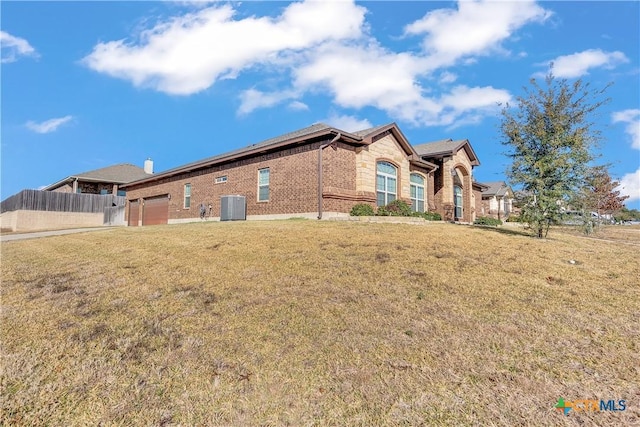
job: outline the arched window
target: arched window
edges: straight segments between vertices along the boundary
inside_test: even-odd
[[[376,189],[377,201],[377,206],[384,206],[396,199],[397,195],[397,171],[394,165],[385,161],[377,162]]]
[[[412,208],[413,212],[425,212],[425,180],[423,176],[415,173],[410,175],[410,192]]]

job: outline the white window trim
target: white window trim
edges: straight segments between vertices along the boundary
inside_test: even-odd
[[[427,181],[426,177],[421,174],[414,172],[410,173],[410,195],[412,203],[413,208],[413,200],[421,201],[423,206],[423,210],[421,211],[415,210],[421,213],[427,212],[426,204],[427,192]],[[418,199],[416,190],[416,198],[411,197],[411,189],[414,185],[417,188],[423,188],[423,199]],[[423,179],[423,183],[422,185],[415,183],[411,181],[411,175],[416,175]]]
[[[190,209],[191,201],[191,194],[192,188],[190,183],[185,183],[183,189],[184,194],[183,201],[183,208],[186,209]],[[189,206],[187,206],[187,197],[189,200]],[[187,194],[187,185],[189,190],[189,194]]]
[[[216,177],[214,183],[217,184],[227,183],[228,179],[228,177],[229,176],[226,175],[222,176]]]
[[[464,192],[463,187],[458,185],[454,185],[454,218],[462,219],[464,216]],[[460,204],[457,203],[458,199],[456,188],[461,190],[459,192]],[[460,213],[459,217],[456,215],[456,211],[459,207]]]
[[[384,160],[376,161],[376,204],[377,202],[377,195],[379,191],[377,187],[377,177],[382,176],[385,180],[385,189],[384,193],[385,203],[381,206],[385,206],[391,202],[388,197],[391,193],[394,197],[394,201],[398,199],[397,191],[398,189],[398,168],[393,163]],[[380,172],[378,169],[378,165],[381,163],[385,163],[391,165],[395,170],[395,175],[390,174],[385,172]],[[394,192],[388,191],[388,179],[390,178],[395,180],[395,187],[396,187]]]
[[[269,202],[271,194],[270,189],[270,169],[271,168],[268,167],[264,168],[258,169],[258,182],[257,201],[260,202]],[[266,184],[260,184],[260,180],[261,172],[265,170],[268,171],[268,180]],[[260,189],[263,187],[267,187],[268,191],[268,195],[267,199],[262,200],[260,197]]]

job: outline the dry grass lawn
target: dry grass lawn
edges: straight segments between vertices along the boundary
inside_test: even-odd
[[[438,223],[423,225],[291,221],[208,223],[123,229],[6,243],[2,245],[1,376],[1,425],[132,425],[290,426],[502,425],[640,425],[640,308],[638,246],[551,232],[549,241],[541,241],[510,231]],[[552,407],[558,399],[626,399],[627,411],[561,414]]]

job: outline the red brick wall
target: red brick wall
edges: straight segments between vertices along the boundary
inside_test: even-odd
[[[169,209],[169,219],[180,219],[199,218],[199,203],[212,204],[212,216],[220,216],[220,197],[224,195],[242,195],[246,197],[248,215],[292,214],[314,212],[318,211],[317,184],[318,147],[327,141],[317,141],[244,160],[237,161],[171,177],[140,186],[127,188],[127,199],[132,200],[164,194],[170,194]],[[337,148],[328,147],[323,150],[323,172],[324,188],[331,187],[342,193],[355,192],[355,154],[353,148],[344,144],[338,144]],[[268,202],[257,202],[258,184],[258,170],[266,167],[270,168],[270,194]],[[325,200],[324,210],[348,212],[355,203],[351,202],[347,203]],[[183,207],[184,195],[184,186],[187,182],[191,184],[191,206],[188,210]],[[227,183],[215,184],[215,177],[227,176]]]
[[[354,147],[339,142],[334,150],[333,146],[327,147],[323,150],[323,212],[339,212],[348,213],[355,204],[362,203],[361,197],[356,192],[356,153]]]

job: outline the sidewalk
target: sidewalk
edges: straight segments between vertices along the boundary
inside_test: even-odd
[[[12,234],[0,235],[0,242],[5,242],[38,238],[61,235],[78,233],[87,232],[111,230],[114,228],[112,227],[98,227],[94,228],[68,229],[60,230],[56,230],[37,232],[24,233]]]

